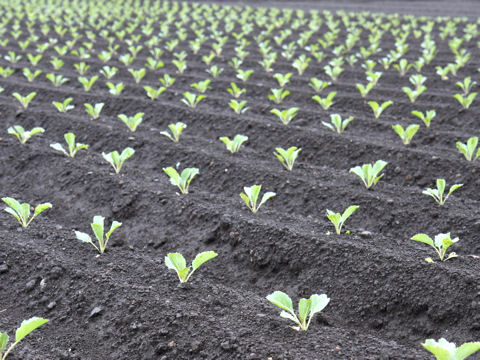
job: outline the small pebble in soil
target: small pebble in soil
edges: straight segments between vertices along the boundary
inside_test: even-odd
[[[51,310],[57,305],[55,301],[50,302],[47,306],[47,309],[50,310]]]
[[[35,287],[36,281],[37,280],[33,279],[29,281],[28,281],[26,285],[26,290],[29,291],[30,291]]]
[[[8,272],[9,269],[7,264],[1,264],[0,267],[0,274]]]
[[[361,237],[364,238],[370,238],[372,235],[373,234],[369,231],[362,231],[360,234]]]
[[[91,318],[101,314],[103,312],[103,308],[101,307],[94,307],[90,313],[89,318]]]

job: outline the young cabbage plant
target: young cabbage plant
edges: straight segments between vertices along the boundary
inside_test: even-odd
[[[85,77],[81,76],[77,78],[78,82],[79,82],[83,85],[84,89],[86,92],[90,91],[93,86],[98,79],[100,77],[97,75],[95,75],[90,78]]]
[[[183,94],[184,98],[180,100],[189,107],[192,108],[196,108],[200,101],[204,99],[206,97],[203,95],[197,95],[193,93],[188,92],[184,92]]]
[[[237,153],[244,142],[248,141],[248,136],[237,134],[232,140],[227,137],[220,137],[219,140],[223,142],[228,150],[232,153]]]
[[[76,143],[75,138],[75,134],[69,132],[64,135],[65,140],[68,146],[68,153],[63,146],[59,143],[50,144],[50,147],[57,151],[59,151],[63,153],[67,156],[73,158],[79,150],[84,149],[88,149],[89,145],[84,144],[80,143]]]
[[[427,128],[430,127],[431,121],[436,115],[436,111],[434,110],[427,110],[426,113],[424,113],[420,111],[412,111],[411,114],[417,117],[422,120]]]
[[[38,69],[33,72],[28,68],[23,68],[23,74],[27,79],[28,82],[33,82],[42,72],[42,70],[38,70]]]
[[[235,83],[231,82],[230,84],[230,88],[227,88],[227,90],[234,98],[238,99],[241,95],[246,93],[246,89],[242,88],[239,88]]]
[[[333,100],[336,95],[336,91],[332,91],[324,98],[319,97],[321,96],[315,95],[311,98],[316,101],[324,110],[328,110],[334,103]]]
[[[455,184],[450,187],[448,194],[444,197],[446,183],[445,179],[438,179],[437,178],[436,183],[437,188],[436,189],[430,188],[428,188],[422,192],[424,194],[432,197],[440,206],[444,205],[450,195],[456,190],[463,186],[463,184]]]
[[[341,115],[337,114],[331,114],[330,117],[330,123],[326,122],[327,121],[322,121],[322,124],[328,128],[333,131],[335,131],[340,134],[341,133],[345,130],[349,123],[353,121],[355,117],[351,116],[343,120],[342,121]]]
[[[165,264],[168,268],[176,271],[179,279],[181,283],[186,283],[197,269],[206,262],[218,256],[217,252],[211,251],[208,251],[197,254],[192,263],[191,267],[186,267],[186,261],[182,254],[178,253],[168,253],[165,259]]]
[[[301,148],[293,147],[291,147],[287,149],[286,150],[280,147],[275,148],[276,152],[274,154],[279,160],[282,164],[287,170],[292,171],[294,163],[297,157],[301,150]]]
[[[456,83],[457,86],[461,88],[464,92],[463,93],[464,96],[467,96],[475,85],[477,84],[477,82],[471,80],[471,77],[466,77],[463,82],[460,81]]]
[[[465,110],[469,108],[473,102],[477,95],[477,93],[475,92],[473,92],[468,95],[464,96],[463,94],[455,94],[454,97],[462,106],[463,109]]]
[[[288,125],[293,119],[297,114],[299,109],[297,107],[293,107],[285,110],[273,109],[270,112],[275,115],[281,120],[284,125]]]
[[[136,70],[131,68],[127,70],[132,76],[134,79],[136,84],[139,84],[146,74],[146,69],[144,68]]]
[[[102,156],[107,162],[111,164],[117,174],[119,174],[122,167],[125,161],[129,158],[134,155],[135,151],[132,147],[128,147],[123,150],[121,154],[120,155],[118,151],[109,152],[111,153],[106,153],[102,152]]]
[[[118,68],[114,67],[106,66],[104,66],[99,72],[107,79],[109,80],[113,78],[118,71]]]
[[[97,103],[94,105],[88,104],[90,103],[85,103],[84,106],[85,106],[85,110],[88,115],[90,115],[91,119],[94,120],[98,119],[103,108],[104,104],[105,103]]]
[[[331,85],[331,82],[324,81],[314,77],[315,78],[311,78],[309,85],[316,93],[320,93],[322,90]]]
[[[248,80],[253,73],[254,71],[250,69],[246,70],[238,69],[237,72],[236,77],[243,81],[244,82],[248,81]]]
[[[187,126],[187,125],[181,122],[176,122],[178,123],[173,123],[168,125],[169,131],[170,129],[171,134],[167,131],[162,131],[159,133],[171,139],[174,142],[179,142],[180,136],[182,132]]]
[[[327,218],[332,222],[335,227],[336,232],[339,236],[341,233],[342,228],[345,222],[345,221],[360,207],[356,205],[352,205],[347,208],[343,213],[343,214],[333,212],[333,211],[326,209],[327,214]]]
[[[25,110],[26,109],[27,109],[30,103],[37,94],[36,92],[32,92],[25,96],[23,96],[16,92],[15,92],[11,95],[14,97],[18,100]]]
[[[359,83],[356,84],[356,87],[360,93],[362,98],[366,98],[366,97],[370,91],[374,88],[375,84],[370,82],[365,86],[363,84]]]
[[[266,297],[266,299],[274,305],[282,309],[280,316],[283,318],[288,319],[294,322],[297,326],[289,326],[296,331],[306,331],[309,327],[312,319],[315,314],[323,310],[328,304],[330,300],[326,294],[313,294],[309,299],[301,298],[298,305],[298,317],[295,313],[291,298],[285,293],[281,291],[276,291]]]
[[[30,204],[26,203],[21,203],[15,199],[10,197],[4,197],[2,199],[8,207],[3,210],[15,217],[22,226],[23,228],[27,228],[34,218],[44,211],[52,207],[52,203],[46,203],[40,204],[35,207],[33,216],[30,219]]]
[[[160,96],[166,89],[167,88],[163,86],[156,89],[152,87],[148,86],[144,86],[144,89],[148,97],[152,100],[154,100]]]
[[[268,98],[273,102],[276,104],[280,104],[290,93],[290,91],[282,88],[278,89],[274,88],[275,89],[271,89],[271,94],[268,94]]]
[[[7,350],[7,346],[9,341],[9,337],[7,333],[0,332],[0,360],[5,360],[9,354],[18,344],[18,343],[28,335],[49,321],[49,320],[39,317],[34,317],[23,321],[20,326],[16,331],[15,336],[15,341]]]
[[[402,91],[406,94],[411,102],[412,103],[414,103],[421,94],[427,90],[427,87],[423,85],[416,89],[412,89],[408,87],[402,87]]]
[[[442,338],[437,341],[433,339],[427,339],[422,345],[426,350],[433,354],[436,358],[436,360],[463,360],[476,352],[480,350],[480,342],[469,342],[462,344],[459,348],[453,343],[449,342],[444,338]]]
[[[98,242],[98,246],[94,243],[91,237],[87,234],[79,231],[75,231],[76,238],[83,242],[89,243],[102,255],[105,251],[110,237],[114,231],[122,225],[122,222],[113,221],[111,225],[110,229],[105,235],[104,223],[105,217],[97,215],[93,217],[93,223],[91,223],[91,227],[96,238]]]
[[[261,189],[261,185],[253,185],[250,187],[244,187],[244,192],[241,193],[240,196],[250,210],[255,214],[263,204],[271,198],[277,194],[273,192],[265,192],[259,204],[258,199]]]
[[[180,190],[182,194],[188,194],[189,188],[190,183],[193,179],[199,172],[199,168],[186,168],[179,174],[175,168],[171,167],[166,167],[168,168],[163,168],[164,172],[169,176],[171,184],[177,186]]]
[[[74,98],[70,97],[61,102],[59,102],[53,101],[52,104],[59,112],[66,113],[66,112],[75,108],[75,106],[69,104],[74,100],[72,99]]]
[[[240,115],[241,114],[248,110],[248,107],[246,107],[247,101],[243,100],[244,101],[238,101],[234,99],[231,99],[229,103],[229,106],[235,113]]]
[[[275,73],[273,76],[277,81],[280,87],[282,88],[290,82],[290,78],[291,78],[293,74],[291,73],[282,74],[280,73]]]
[[[378,160],[373,164],[365,164],[361,166],[357,166],[350,169],[350,172],[355,174],[360,177],[367,189],[369,189],[377,183],[385,174],[380,174],[381,172],[388,163],[382,160]]]
[[[195,83],[191,84],[191,87],[195,89],[201,93],[206,93],[207,90],[212,89],[210,85],[211,81],[210,79],[207,79],[203,81],[199,81]]]
[[[404,144],[405,145],[409,145],[415,134],[416,134],[420,127],[418,124],[413,124],[409,125],[405,130],[402,125],[398,124],[392,126],[393,130],[398,134]]]
[[[438,255],[441,261],[445,261],[452,258],[457,257],[456,253],[454,252],[449,253],[445,259],[447,249],[452,245],[459,241],[458,237],[451,240],[450,232],[445,234],[441,233],[435,236],[434,240],[426,234],[421,233],[413,236],[410,240],[421,242],[429,245],[434,248]],[[435,261],[429,257],[424,260],[432,264]]]
[[[69,78],[67,78],[60,74],[55,75],[54,73],[48,73],[46,76],[46,78],[55,86],[53,87],[58,87],[69,81]]]
[[[175,83],[176,79],[168,74],[164,74],[164,76],[160,78],[159,79],[159,80],[162,84],[164,86],[167,88],[171,87],[174,83]]]
[[[380,105],[375,101],[369,101],[368,103],[372,110],[373,110],[375,118],[378,119],[385,109],[392,105],[393,103],[393,101],[388,101],[384,102]]]
[[[142,123],[143,119],[144,113],[138,113],[133,116],[128,116],[124,114],[122,114],[118,115],[118,118],[124,122],[124,124],[131,130],[129,131],[135,132],[138,126]]]
[[[477,160],[480,155],[480,149],[479,147],[477,151],[475,151],[477,147],[478,143],[478,137],[472,137],[468,139],[466,144],[459,141],[456,144],[457,149],[462,153],[467,161],[473,161]]]
[[[45,132],[45,130],[44,129],[40,127],[36,127],[30,130],[31,131],[26,131],[22,126],[18,125],[14,125],[13,127],[9,127],[7,130],[8,134],[14,135],[17,137],[21,144],[25,144],[32,136]]]
[[[125,87],[125,85],[121,82],[117,84],[115,84],[111,82],[106,82],[106,86],[109,88],[109,92],[113,95],[117,96],[120,95]]]

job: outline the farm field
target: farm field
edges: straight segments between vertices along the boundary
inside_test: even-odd
[[[422,346],[426,339],[444,338],[457,344],[480,340],[480,167],[476,148],[466,155],[457,149],[480,135],[480,98],[476,96],[480,74],[480,32],[477,18],[423,16],[260,7],[172,1],[35,1],[0,0],[0,115],[0,195],[33,205],[52,204],[25,228],[8,212],[0,212],[0,330],[12,335],[23,320],[36,316],[50,320],[20,343],[6,359],[274,359],[434,359]],[[280,310],[265,298],[277,290],[290,295],[296,309],[299,299],[325,293],[331,302],[313,317],[307,332],[291,330],[292,322],[279,316]],[[207,262],[184,284],[165,264],[167,253],[183,253],[188,263],[203,251],[215,251],[219,255]],[[96,215],[105,217],[106,231],[114,220],[122,224],[112,233],[105,254],[77,238],[76,230],[94,237],[89,224]],[[442,262],[433,248],[411,238],[422,233],[432,236],[449,233],[455,242],[446,251],[445,260],[452,252],[458,255]],[[254,214],[238,195],[251,185],[262,185],[261,194],[275,192]],[[198,168],[186,195],[172,184],[164,169]],[[350,169],[380,160],[386,163],[370,189]],[[423,191],[436,188],[437,178],[446,180],[446,194],[453,184],[461,184],[442,206]],[[341,213],[351,205],[358,206],[337,235],[326,209]],[[71,157],[51,145],[59,142],[69,153],[64,134],[73,132],[78,143],[89,145]],[[105,159],[109,152],[134,149],[118,173]],[[300,148],[291,171],[273,154],[280,148]],[[219,137],[248,136],[237,152],[231,153]],[[21,143],[13,133],[21,125],[26,131],[39,127],[44,130]],[[411,126],[412,139],[401,139],[394,128]],[[184,123],[177,142],[168,125]],[[332,121],[344,121],[337,131]],[[468,359],[480,359],[479,352]]]

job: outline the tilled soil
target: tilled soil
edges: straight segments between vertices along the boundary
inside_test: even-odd
[[[51,321],[20,344],[10,359],[431,359],[420,343],[427,339],[444,337],[459,344],[480,339],[480,272],[479,162],[467,163],[454,144],[480,134],[480,102],[477,98],[470,109],[462,112],[452,93],[459,92],[454,82],[469,76],[478,81],[479,51],[475,40],[463,45],[473,56],[465,68],[445,82],[435,72],[435,66],[455,61],[446,41],[437,40],[439,52],[434,61],[422,70],[428,90],[412,105],[400,87],[409,86],[408,75],[401,78],[395,69],[383,70],[382,78],[366,100],[395,101],[377,121],[354,85],[365,80],[360,60],[353,69],[347,63],[339,81],[322,92],[337,91],[334,105],[326,112],[313,101],[308,82],[313,75],[326,80],[322,64],[313,61],[301,77],[281,55],[273,66],[276,73],[295,72],[286,88],[292,92],[280,106],[272,105],[266,95],[279,85],[258,63],[261,55],[253,49],[241,68],[255,70],[249,81],[241,84],[228,62],[235,53],[232,39],[214,63],[225,69],[194,111],[179,102],[191,83],[209,78],[200,56],[208,53],[210,40],[195,57],[187,46],[193,34],[174,51],[188,51],[188,70],[176,75],[170,52],[161,56],[166,67],[148,73],[138,86],[116,57],[107,63],[120,69],[113,81],[127,84],[121,96],[110,95],[101,77],[88,93],[76,80],[75,55],[61,56],[65,64],[58,72],[72,80],[55,89],[43,75],[52,71],[48,59],[57,55],[53,49],[47,50],[37,68],[45,72],[29,84],[20,69],[31,66],[14,40],[1,49],[1,66],[11,66],[2,57],[12,50],[24,56],[11,78],[1,78],[0,109],[5,129],[0,142],[0,183],[3,194],[34,204],[48,201],[54,205],[23,230],[5,211],[0,214],[0,312],[0,328],[12,334],[23,319],[38,315]],[[294,332],[264,296],[281,289],[295,299],[325,292],[332,300],[306,332]],[[179,285],[176,275],[163,264],[166,253],[180,251],[190,261],[198,252],[213,249],[220,255],[199,269],[188,284]],[[94,248],[75,239],[74,230],[88,232],[94,214],[124,223],[112,236],[107,253],[99,256]],[[426,263],[423,258],[434,255],[433,250],[409,239],[416,233],[436,234],[448,231],[461,240],[451,248],[460,257],[446,262]],[[409,112],[435,109],[437,114],[428,130],[423,124],[410,146],[405,146],[391,128],[393,124],[420,123]],[[200,174],[192,181],[189,195],[178,195],[161,168],[173,166],[200,168]],[[374,188],[367,190],[349,168],[380,159],[388,161],[384,176]],[[463,185],[442,208],[421,192],[439,177]],[[278,193],[253,215],[238,197],[245,185],[262,184],[262,190]],[[48,144],[63,141],[63,134],[72,130],[80,142],[91,145],[72,159],[55,152]],[[353,203],[361,207],[345,224],[350,233],[337,236],[325,215],[326,209],[341,211]],[[246,88],[247,112],[238,116],[227,106],[231,96],[225,90],[232,81]],[[15,124],[44,127],[46,132],[22,145],[5,130]],[[276,146],[303,148],[292,172],[286,171],[273,155]],[[129,147],[136,151],[117,175],[100,154]],[[334,133],[320,124],[332,113],[356,117],[343,134]],[[176,78],[175,84],[154,101],[146,98],[143,86],[159,87],[158,78],[166,72]],[[250,138],[240,151],[232,156],[217,138],[241,133]],[[144,121],[133,134],[116,116],[121,113],[131,115],[144,111]],[[159,133],[178,120],[188,125],[177,144]],[[97,56],[107,45],[100,37],[88,62],[90,77],[104,66]],[[295,107],[300,109],[296,118],[286,127],[269,110]],[[20,110],[11,93],[27,94],[33,90],[38,93],[27,110]],[[83,103],[106,103],[100,119],[92,121],[85,113]],[[62,115],[50,103],[72,97],[76,108]],[[406,60],[415,61],[421,53],[420,41],[411,36]],[[374,59],[384,57],[393,48],[394,38],[387,32],[381,40],[382,51]],[[132,67],[141,68],[149,54],[143,49]],[[365,33],[359,46],[368,44]],[[128,52],[124,43],[118,54]],[[389,13],[388,3],[381,10]]]

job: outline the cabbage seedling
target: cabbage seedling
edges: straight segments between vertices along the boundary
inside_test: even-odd
[[[85,110],[88,115],[90,115],[92,120],[98,119],[103,108],[104,104],[105,103],[97,103],[94,105],[88,104],[90,103],[85,103],[84,106],[85,106]]]
[[[202,94],[206,92],[207,90],[212,89],[210,85],[211,81],[210,79],[207,79],[203,81],[199,81],[190,85],[192,86],[190,87],[194,88]]]
[[[323,81],[319,79],[314,77],[315,78],[311,78],[309,85],[316,93],[319,93],[328,86],[332,84],[331,83],[326,81]]]
[[[15,336],[15,341],[6,351],[9,340],[9,337],[7,333],[0,332],[0,360],[6,360],[7,356],[16,346],[23,339],[32,332],[43,325],[49,321],[49,320],[39,317],[34,317],[23,321],[20,326],[16,331]]]
[[[369,82],[365,87],[363,84],[359,83],[356,84],[356,87],[360,93],[362,98],[366,98],[366,97],[370,91],[374,88],[375,84],[371,82]]]
[[[272,94],[268,94],[268,98],[273,102],[276,104],[280,104],[290,93],[290,92],[291,91],[280,88],[280,89],[273,88],[275,89],[271,89]]]
[[[118,71],[118,68],[115,67],[105,66],[99,71],[106,79],[112,79]]]
[[[106,82],[107,87],[109,88],[109,92],[113,95],[117,96],[120,95],[125,87],[125,85],[121,82],[117,84],[115,84],[111,82]]]
[[[336,95],[336,91],[332,91],[324,98],[319,97],[318,95],[313,96],[312,99],[316,101],[324,110],[328,110],[334,103],[333,100]]]
[[[384,110],[393,104],[393,102],[392,101],[388,101],[384,102],[380,105],[375,101],[369,101],[368,103],[372,110],[373,110],[375,118],[378,119]]]
[[[27,78],[28,82],[33,82],[35,78],[39,76],[42,72],[42,70],[36,70],[33,72],[28,68],[23,68],[23,75]]]
[[[124,122],[124,124],[131,130],[129,131],[135,132],[138,126],[142,123],[143,119],[144,113],[138,113],[133,116],[128,116],[124,114],[122,114],[118,115],[118,118]]]
[[[134,79],[136,84],[139,84],[146,74],[146,69],[144,68],[136,70],[134,69],[128,69],[128,72],[131,74]]]
[[[18,100],[25,110],[26,109],[27,109],[30,103],[37,94],[36,92],[32,92],[27,95],[28,96],[23,96],[16,92],[11,95],[14,97]]]
[[[402,87],[402,91],[406,94],[411,102],[412,103],[414,103],[421,94],[427,90],[427,87],[423,85],[416,89],[412,89],[408,87]]]
[[[350,172],[355,174],[361,178],[363,182],[367,189],[369,189],[373,186],[382,178],[384,174],[379,175],[383,169],[388,163],[382,160],[378,160],[373,164],[365,164],[361,166],[357,166],[350,169]]]
[[[477,83],[476,81],[472,81],[471,78],[472,77],[466,77],[463,82],[457,82],[456,85],[461,88],[464,92],[463,95],[466,96],[469,94],[472,89]]]
[[[468,139],[466,144],[463,143],[459,141],[456,144],[457,149],[463,154],[467,161],[475,161],[480,155],[480,148],[478,149],[476,153],[475,152],[476,149],[478,144],[478,137],[472,137]]]
[[[106,153],[102,152],[102,155],[105,160],[111,164],[117,174],[121,172],[120,171],[125,161],[132,156],[135,152],[134,148],[128,147],[123,150],[121,154],[120,155],[118,151],[109,152],[111,153]]]
[[[165,136],[166,136],[174,142],[178,142],[181,134],[183,130],[187,127],[187,125],[181,122],[176,122],[178,123],[173,123],[168,125],[168,127],[171,132],[171,134],[166,131],[162,131],[159,133]]]
[[[420,111],[412,111],[411,114],[417,117],[422,120],[427,128],[430,127],[431,120],[436,116],[436,111],[434,110],[427,110],[425,114]]]
[[[183,94],[184,98],[180,100],[189,107],[191,108],[195,108],[199,103],[201,100],[205,98],[205,96],[203,95],[197,95],[193,93],[188,92],[184,92]]]
[[[421,233],[413,236],[410,240],[421,242],[429,245],[434,248],[438,255],[441,261],[445,261],[452,258],[457,257],[457,255],[452,251],[445,259],[446,252],[449,247],[459,241],[458,237],[451,240],[450,233],[443,234],[442,233],[435,236],[434,241],[426,234]],[[434,262],[432,258],[429,257],[424,260],[430,263]]]
[[[40,204],[35,207],[33,216],[30,219],[30,204],[26,203],[19,203],[16,199],[9,197],[5,197],[1,199],[8,205],[4,210],[8,213],[15,217],[24,228],[28,227],[31,222],[32,222],[34,218],[44,211],[52,207],[52,203],[46,203]]]
[[[282,73],[277,73],[272,76],[277,80],[277,81],[280,87],[282,88],[290,82],[290,78],[291,78],[293,74],[292,73],[280,74]]]
[[[122,225],[122,223],[115,221],[112,222],[110,229],[105,235],[104,230],[104,223],[105,217],[97,215],[93,217],[93,222],[91,225],[93,232],[98,242],[98,246],[94,244],[92,238],[87,234],[79,231],[75,231],[76,238],[83,242],[90,243],[98,251],[102,254],[104,253],[111,235],[114,231]]]
[[[470,107],[477,95],[477,93],[475,92],[473,92],[468,95],[465,96],[461,94],[455,94],[454,97],[458,102],[462,105],[463,109],[467,109]]]
[[[193,179],[199,172],[199,168],[186,168],[179,174],[175,168],[171,167],[166,167],[168,168],[163,168],[164,172],[169,176],[171,184],[178,186],[182,194],[188,194],[189,188],[190,183]]]
[[[166,87],[160,87],[157,89],[154,88],[149,86],[144,86],[144,89],[148,97],[152,100],[154,100],[162,94],[166,89]]]
[[[480,350],[480,342],[470,342],[462,344],[458,349],[455,344],[447,341],[445,338],[442,338],[437,341],[433,339],[427,339],[422,345],[426,350],[433,354],[436,358],[436,360],[463,360],[465,359],[474,353]]]
[[[253,73],[254,71],[250,69],[249,70],[245,70],[239,69],[237,71],[236,77],[243,81],[244,82],[248,81],[248,80]]]
[[[55,143],[50,145],[54,150],[59,151],[65,154],[65,155],[73,158],[79,150],[84,149],[88,149],[89,145],[84,144],[75,142],[75,134],[73,133],[66,133],[64,136],[66,142],[68,146],[68,152],[65,150],[63,146],[59,143]]]
[[[263,204],[268,200],[277,194],[273,192],[266,192],[263,196],[259,204],[257,204],[260,191],[261,191],[261,185],[253,185],[250,187],[244,187],[244,193],[241,193],[240,196],[250,210],[255,214]]]
[[[400,124],[397,124],[392,126],[393,130],[397,133],[402,140],[405,146],[410,144],[413,137],[419,129],[421,127],[417,124],[413,124],[409,125],[405,130]]]
[[[246,107],[247,101],[243,100],[244,101],[238,101],[234,99],[231,99],[229,103],[229,107],[237,114],[241,114],[248,110],[248,107]]]
[[[65,83],[69,81],[69,78],[67,78],[60,74],[55,75],[54,73],[48,73],[46,76],[47,79],[56,87],[58,87]]]
[[[286,169],[290,171],[293,169],[293,166],[296,159],[301,150],[302,149],[300,149],[296,147],[291,147],[286,150],[280,147],[275,148],[276,152],[274,154],[279,160]]]
[[[187,267],[185,259],[182,254],[178,253],[168,253],[165,259],[165,264],[168,268],[176,271],[178,276],[181,283],[186,283],[197,269],[206,262],[218,256],[217,252],[211,251],[207,251],[198,254],[192,262],[191,267]]]
[[[248,136],[238,134],[231,140],[227,137],[220,137],[219,140],[223,142],[228,150],[232,153],[232,154],[238,152],[242,144],[248,140]]]
[[[176,79],[168,74],[163,74],[165,75],[161,78],[159,78],[159,81],[167,88],[171,86],[175,83]]]
[[[74,109],[76,107],[73,105],[68,105],[73,101],[73,97],[69,97],[62,102],[58,102],[54,101],[52,103],[59,112],[65,113],[70,110]]]
[[[309,299],[301,298],[298,305],[298,316],[295,314],[291,298],[285,293],[281,291],[276,291],[266,297],[266,299],[274,305],[282,309],[280,316],[290,320],[297,324],[297,326],[290,326],[293,330],[299,331],[301,330],[306,331],[308,328],[314,315],[324,309],[328,304],[330,300],[326,294],[313,294]]]
[[[355,117],[351,116],[346,119],[342,120],[341,115],[337,114],[332,114],[330,115],[331,121],[330,119],[331,123],[326,122],[322,120],[322,124],[328,128],[333,131],[336,131],[337,133],[341,133],[345,130],[349,123],[353,121]]]
[[[343,213],[343,214],[333,212],[333,211],[326,209],[327,214],[327,218],[332,222],[335,227],[336,231],[336,232],[339,236],[342,228],[344,224],[344,222],[360,207],[356,205],[352,205],[347,208]]]
[[[95,75],[90,78],[80,76],[76,79],[83,85],[85,91],[90,91],[93,86],[98,79],[100,77],[97,75]]]
[[[277,109],[272,109],[270,112],[275,115],[281,120],[284,125],[288,125],[293,119],[296,116],[299,109],[297,107],[293,107],[282,111],[282,110]]]
[[[40,127],[36,127],[30,130],[31,131],[26,131],[22,126],[18,125],[14,125],[14,126],[7,129],[8,134],[11,134],[16,136],[19,140],[21,144],[25,144],[31,137],[37,134],[43,133],[45,131],[44,129]]]
[[[449,192],[444,198],[443,194],[444,195],[446,183],[445,179],[438,179],[437,178],[436,183],[437,188],[436,189],[428,188],[422,192],[423,194],[431,196],[440,206],[444,205],[448,198],[454,191],[463,186],[463,184],[455,184],[451,186]]]
[[[246,89],[242,88],[239,88],[235,83],[231,82],[230,85],[231,87],[226,90],[235,98],[239,98],[242,94],[246,93]]]

